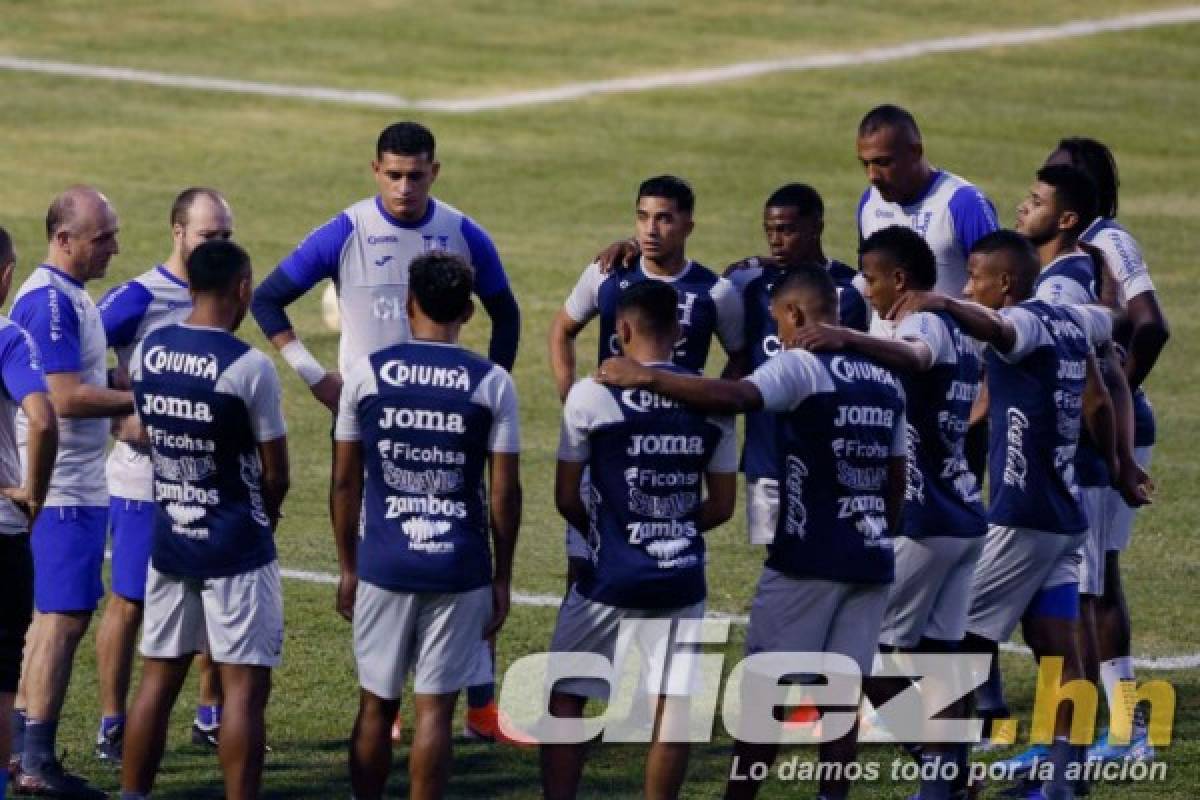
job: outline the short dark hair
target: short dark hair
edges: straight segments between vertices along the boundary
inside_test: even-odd
[[[885,128],[897,128],[906,130],[916,142],[921,140],[920,130],[913,115],[904,108],[891,104],[883,104],[873,108],[864,115],[858,127],[858,136],[861,137]]]
[[[10,234],[0,225],[0,264],[11,258],[13,254],[13,243]]]
[[[1116,218],[1118,210],[1119,175],[1115,157],[1107,146],[1097,140],[1086,137],[1068,137],[1060,140],[1056,149],[1064,151],[1070,158],[1073,166],[1086,172],[1096,183],[1098,214],[1107,218]]]
[[[673,200],[678,210],[687,213],[693,213],[695,202],[694,193],[690,185],[683,179],[672,175],[659,175],[643,181],[639,187],[636,202],[645,197],[657,197]]]
[[[191,208],[197,199],[201,196],[208,196],[214,203],[221,204],[224,200],[223,196],[214,189],[203,187],[189,187],[181,192],[175,199],[171,207],[170,216],[170,222],[172,226],[176,224],[186,226]]]
[[[475,281],[474,268],[461,257],[453,253],[438,251],[422,255],[414,259],[409,266],[409,289],[419,307],[430,319],[440,324],[448,324],[461,318],[469,307]]]
[[[429,160],[434,160],[436,148],[435,138],[429,129],[419,123],[411,121],[405,121],[391,124],[381,132],[377,140],[376,153],[377,159],[381,159],[386,152],[403,156],[413,156],[428,155]]]
[[[1098,200],[1096,183],[1086,172],[1073,166],[1065,165],[1051,165],[1040,168],[1036,176],[1038,181],[1054,188],[1057,204],[1061,209],[1074,212],[1080,217],[1075,230],[1080,231],[1092,222],[1098,214]]]
[[[800,183],[789,183],[775,190],[766,201],[765,208],[778,207],[796,208],[799,217],[806,218],[823,219],[824,207],[822,198],[814,188],[806,184]]]
[[[992,255],[1002,252],[1010,254],[1025,270],[1035,274],[1040,270],[1040,261],[1037,252],[1029,239],[1013,230],[1007,229],[999,229],[985,235],[977,240],[970,249],[970,254]]]
[[[673,286],[666,282],[654,280],[645,280],[633,284],[619,295],[616,305],[616,315],[633,314],[638,318],[637,329],[649,336],[658,337],[671,335],[678,323],[678,295]]]
[[[859,255],[863,256],[869,253],[882,252],[903,270],[917,289],[926,290],[930,289],[935,285],[937,278],[936,258],[928,244],[920,235],[911,229],[903,226],[893,225],[874,232],[864,240],[859,249]]]
[[[791,291],[801,291],[815,299],[817,309],[823,314],[836,317],[838,308],[836,286],[824,265],[810,264],[802,264],[788,269],[771,290],[771,298],[773,299]]]
[[[189,286],[192,290],[199,292],[223,292],[229,290],[233,285],[251,266],[250,257],[242,247],[230,240],[208,240],[194,249],[189,256],[186,263]]]

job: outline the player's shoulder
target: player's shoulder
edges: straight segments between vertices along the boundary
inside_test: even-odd
[[[140,275],[113,286],[103,294],[96,304],[102,313],[118,307],[129,306],[145,306],[150,303],[155,293],[153,289],[164,281],[156,269],[145,272]]]
[[[742,266],[726,273],[725,277],[737,291],[744,294],[761,284],[766,270],[758,261],[758,257],[750,257],[738,263],[754,264],[751,266]]]
[[[680,278],[680,282],[693,286],[712,290],[718,287],[733,289],[732,285],[729,280],[721,277],[717,273],[698,261],[690,260]]]
[[[859,275],[859,271],[853,267],[836,259],[830,259],[828,263],[828,271],[836,286],[843,288],[852,287],[855,278]]]

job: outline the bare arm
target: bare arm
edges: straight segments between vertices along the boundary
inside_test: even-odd
[[[573,527],[579,531],[586,531],[590,526],[588,513],[581,496],[580,488],[586,463],[559,460],[557,464],[554,494],[556,507],[560,515]]]
[[[631,238],[616,241],[606,247],[598,253],[594,260],[603,273],[609,273],[625,264],[631,264],[641,257],[640,248],[636,239]]]
[[[29,518],[31,525],[44,505],[57,454],[58,434],[58,424],[56,415],[48,394],[39,391],[28,394],[20,402],[27,421],[27,460],[24,485],[20,487],[7,487],[0,491],[17,505]]]
[[[490,521],[495,563],[493,583],[493,617],[485,630],[485,638],[495,635],[504,623],[510,606],[512,569],[522,511],[522,492],[519,476],[519,456],[515,453],[492,453],[489,460],[490,474]]]
[[[1128,355],[1124,368],[1129,386],[1133,390],[1140,387],[1152,369],[1170,336],[1168,324],[1160,306],[1155,291],[1141,293],[1129,300],[1126,309],[1129,324],[1132,328]]]
[[[576,372],[576,363],[575,340],[586,324],[575,321],[566,313],[565,309],[560,308],[551,325],[548,341],[550,365],[561,402],[564,401],[575,380]]]
[[[130,414],[134,412],[134,400],[132,391],[114,389],[83,383],[78,372],[58,372],[46,374],[49,398],[57,415],[63,418],[95,418],[112,417]]]
[[[757,411],[763,407],[763,398],[757,387],[751,381],[711,379],[650,368],[625,357],[614,357],[605,360],[595,374],[595,379],[602,383],[629,388],[643,388],[666,396],[699,410],[725,414]]]
[[[357,580],[357,544],[363,492],[363,467],[362,444],[358,441],[334,441],[330,497],[330,512],[339,567],[340,577],[335,603],[336,610],[349,621],[352,616]]]
[[[932,354],[927,346],[922,343],[901,339],[887,339],[860,332],[849,328],[821,323],[804,327],[798,330],[796,340],[785,344],[790,347],[797,346],[813,352],[836,351],[846,349],[854,350],[876,361],[889,369],[913,373],[927,371],[932,365]]]
[[[289,456],[286,435],[279,438],[259,443],[258,450],[262,468],[262,490],[265,509],[273,530],[277,527],[283,503],[290,486]]]
[[[749,354],[745,349],[729,354],[727,362],[721,373],[721,378],[728,380],[737,380],[751,373]]]
[[[336,371],[324,370],[307,351],[292,329],[288,329],[270,336],[269,340],[272,344],[301,376],[305,383],[309,382],[309,371],[312,370],[315,376],[317,369],[324,374],[313,383],[309,384],[309,388],[314,397],[336,415],[338,400],[343,382],[340,374]],[[300,349],[291,348],[284,350],[292,343],[299,343]],[[302,361],[306,366],[298,366]]]
[[[733,516],[736,496],[736,473],[721,473],[705,472],[706,496],[697,513],[697,526],[700,532],[708,531],[725,523]]]
[[[1111,403],[1112,453],[1101,451],[1109,468],[1112,485],[1119,491],[1129,506],[1135,507],[1149,503],[1148,477],[1137,463],[1134,454],[1134,417],[1132,397],[1126,377],[1114,348],[1109,344],[1097,351],[1095,376],[1089,373],[1089,381],[1098,380],[1108,395]],[[1094,427],[1089,423],[1094,438],[1105,446],[1100,436],[1108,437],[1110,434],[1102,429],[1098,435]],[[1085,410],[1088,400],[1085,395]]]

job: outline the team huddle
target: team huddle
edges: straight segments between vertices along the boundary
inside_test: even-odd
[[[1118,571],[1137,507],[1149,502],[1154,416],[1141,387],[1167,340],[1167,327],[1137,243],[1116,221],[1118,179],[1111,152],[1094,139],[1064,138],[1038,171],[1012,230],[1002,229],[990,199],[970,182],[929,165],[914,117],[894,105],[870,110],[857,129],[857,151],[870,183],[859,203],[857,269],[824,254],[824,201],[810,185],[786,184],[767,197],[761,217],[770,255],[737,261],[721,276],[686,255],[696,198],[686,181],[666,174],[643,181],[635,199],[635,237],[607,247],[580,277],[550,326],[549,361],[563,407],[553,500],[565,523],[566,590],[547,651],[625,659],[629,623],[652,622],[641,684],[659,734],[686,717],[698,678],[668,643],[673,630],[705,617],[705,533],[733,517],[738,471],[744,473],[748,541],[767,550],[746,629],[746,653],[828,653],[853,666],[875,708],[909,687],[871,671],[887,653],[990,656],[987,681],[946,711],[990,721],[1009,719],[997,651],[1019,625],[1036,658],[1062,658],[1062,677],[1104,684],[1114,735],[1086,748],[1071,740],[1071,706],[1059,707],[1052,741],[1010,761],[1024,797],[1071,798],[1085,789],[1068,768],[1092,761],[1152,759],[1145,709],[1135,701],[1128,616]],[[64,768],[54,750],[75,651],[100,603],[107,532],[112,531],[111,589],[96,637],[101,706],[95,756],[120,767],[122,800],[148,798],[165,749],[169,717],[196,654],[202,675],[192,740],[218,749],[228,798],[258,797],[267,745],[264,713],[283,647],[283,592],[273,536],[289,485],[289,446],[274,362],[234,335],[247,313],[333,417],[330,510],[339,568],[335,609],[350,622],[361,694],[348,757],[353,797],[384,797],[402,693],[411,674],[414,715],[408,767],[411,797],[441,798],[451,776],[454,707],[465,688],[467,736],[517,745],[539,745],[496,708],[495,641],[507,618],[522,502],[518,400],[511,373],[521,336],[519,307],[492,239],[472,218],[429,194],[440,168],[431,132],[407,121],[382,131],[372,166],[379,191],[316,228],[255,287],[249,256],[233,240],[233,209],[215,189],[184,190],[169,213],[174,246],[166,261],[93,302],[85,288],[117,252],[118,215],[100,191],[77,185],[55,199],[46,215],[47,255],[16,292],[9,319],[0,318],[0,714],[0,743],[14,792],[76,799],[108,796]],[[298,337],[285,308],[328,278],[334,283],[341,334],[336,371],[324,368]],[[958,769],[922,771],[920,800],[973,797],[967,743],[912,743],[904,746],[919,763]],[[645,761],[644,796],[671,799],[686,791],[687,737],[653,736]],[[585,744],[541,742],[542,796],[573,799],[584,779]],[[858,725],[819,746],[821,799],[848,796]],[[610,683],[581,675],[554,683],[545,715],[581,721],[589,699],[610,700]],[[733,765],[773,764],[781,738],[735,738]],[[487,359],[458,344],[478,299],[492,325]],[[822,704],[805,701],[766,721],[778,731],[820,725]],[[576,338],[596,318],[600,345],[594,373],[577,381]],[[766,772],[732,769],[726,797],[755,797]],[[0,296],[6,296],[15,272],[15,246],[0,228]],[[126,713],[138,626],[143,677]],[[703,377],[715,340],[726,357],[720,379]],[[733,415],[746,415],[740,455]],[[800,694],[813,676],[787,676]]]

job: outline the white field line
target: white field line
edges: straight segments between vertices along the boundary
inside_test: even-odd
[[[819,70],[893,62],[935,54],[964,52],[996,47],[1028,45],[1097,34],[1200,22],[1200,6],[1192,5],[1105,18],[1071,21],[1061,24],[910,41],[895,45],[777,59],[741,62],[706,68],[649,74],[635,77],[570,83],[547,88],[459,99],[412,99],[390,93],[259,82],[7,56],[0,56],[0,69],[14,71],[134,83],[173,88],[301,99],[393,110],[409,110],[454,113],[474,113],[564,102],[595,95],[702,86],[782,72]]]
[[[1134,663],[1137,668],[1156,671],[1169,670],[1188,670],[1200,667],[1200,653],[1152,658],[1135,658]],[[563,599],[559,596],[544,594],[532,594],[514,590],[512,594],[512,602],[517,605],[540,607],[558,607]],[[337,576],[330,573],[284,568],[280,570],[283,577],[313,583],[335,585],[338,580]],[[711,619],[726,620],[736,625],[744,625],[749,621],[747,616],[710,611],[705,615]],[[1029,648],[1012,643],[1005,643],[1000,646],[1005,651],[1029,654]]]

